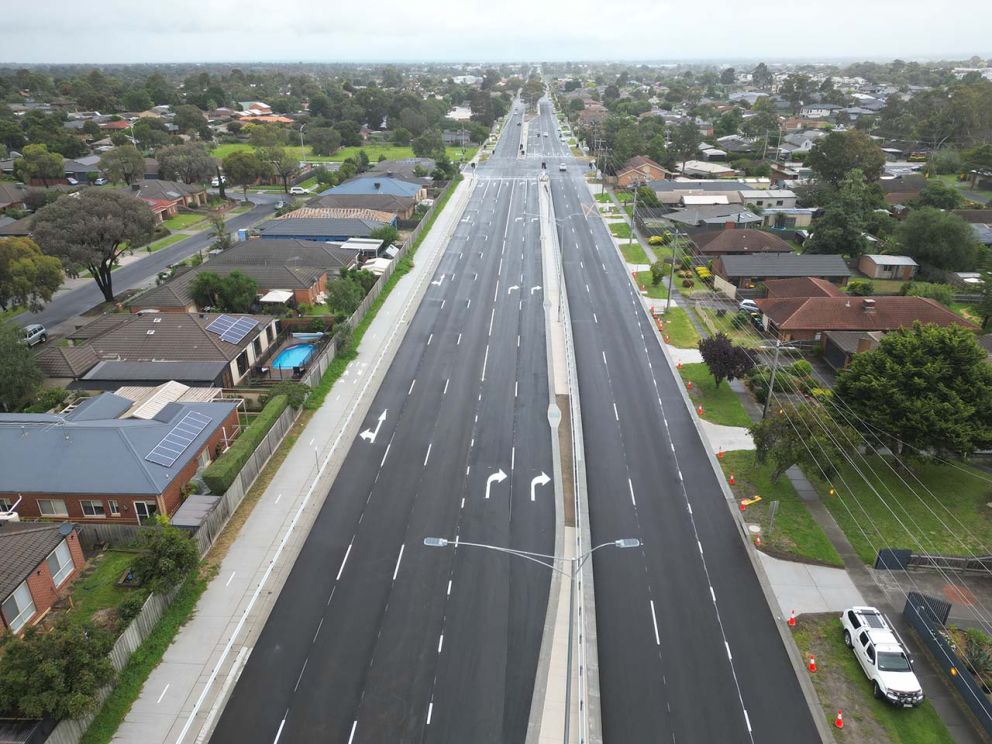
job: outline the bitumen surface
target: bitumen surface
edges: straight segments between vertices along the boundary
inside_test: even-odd
[[[583,171],[558,143],[550,104],[542,102],[542,116],[568,172],[560,173],[556,160],[547,164],[560,231],[582,402],[592,541],[594,545],[628,536],[642,540],[641,550],[599,551],[594,557],[603,733],[605,742],[812,742],[821,740],[766,600],[689,410],[626,272],[623,263],[585,185]]]
[[[533,478],[552,472],[536,176],[516,173],[519,131],[511,118],[491,159],[479,168],[476,188],[368,414],[361,436],[355,439],[212,735],[212,742],[522,742],[525,737],[548,595],[549,572],[536,564],[474,547],[427,548],[422,541],[428,535],[550,554],[554,543],[554,507],[552,486],[532,487]]]

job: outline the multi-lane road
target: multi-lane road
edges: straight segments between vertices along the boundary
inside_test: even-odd
[[[355,439],[212,737],[212,742],[523,742],[526,730],[551,577],[541,566],[482,550],[425,548],[424,537],[439,536],[548,553],[554,544],[554,491],[550,483],[532,490],[533,478],[552,471],[537,188],[536,179],[511,176],[521,129],[510,123],[489,162],[480,167],[469,203],[371,408],[364,428],[370,434]]]

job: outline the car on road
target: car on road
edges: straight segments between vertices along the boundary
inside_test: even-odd
[[[294,186],[289,189],[289,193],[292,195],[305,195],[310,193],[310,190],[303,187],[298,186]]]
[[[559,171],[562,172],[567,172],[567,167],[565,163],[560,163],[559,166]]]
[[[874,696],[899,706],[909,708],[916,707],[922,704],[925,696],[919,681],[914,672],[912,661],[905,650],[902,642],[883,614],[874,607],[856,607],[844,611],[840,618],[844,643],[851,649],[867,677],[872,682]]]
[[[40,343],[47,341],[47,329],[42,324],[31,324],[23,328],[22,343],[30,347]]]
[[[219,187],[222,182],[226,184],[228,180],[223,176],[219,177],[221,178],[215,177],[211,179],[211,186],[215,188]]]
[[[744,299],[738,303],[738,310],[750,313],[761,312],[755,301],[750,299]]]

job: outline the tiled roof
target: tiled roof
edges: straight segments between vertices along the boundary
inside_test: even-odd
[[[364,208],[302,207],[276,218],[278,220],[297,218],[314,219],[357,219],[389,223],[395,218],[395,214],[387,212]]]
[[[76,378],[83,374],[97,364],[100,360],[95,350],[88,346],[68,347],[49,345],[36,355],[36,360],[43,373],[49,378]]]
[[[762,312],[781,330],[808,330],[812,331],[835,330],[882,330],[889,331],[910,326],[916,321],[926,324],[948,325],[956,324],[971,328],[975,326],[931,299],[912,296],[881,296],[873,298],[838,297],[789,298],[779,299],[760,299],[756,301]]]
[[[824,254],[806,254],[802,255],[764,253],[760,254],[729,254],[720,258],[726,276],[761,277],[836,277],[849,276],[851,272],[840,255]]]
[[[693,238],[699,252],[709,254],[740,253],[792,253],[792,247],[781,238],[773,234],[757,230],[741,229],[723,229],[725,230],[703,232],[696,234]]]
[[[417,201],[415,197],[397,196],[386,194],[328,194],[316,198],[308,202],[309,206],[318,207],[343,208],[363,208],[395,213],[407,211],[416,205]]]
[[[819,278],[811,277],[799,277],[801,278],[769,279],[764,282],[769,299],[821,297],[840,297],[844,294],[834,285],[830,282]]]
[[[256,229],[261,235],[296,236],[301,238],[320,237],[332,238],[341,237],[367,237],[376,230],[384,226],[382,222],[370,220],[348,218],[344,219],[334,218],[309,218],[293,217],[284,219],[270,221],[262,224]]]
[[[58,524],[21,522],[23,523],[7,523],[0,527],[0,602],[6,599],[47,557],[59,544],[64,538]]]

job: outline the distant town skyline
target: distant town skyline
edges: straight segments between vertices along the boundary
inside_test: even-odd
[[[497,5],[479,0],[420,4],[383,0],[373,6],[338,1],[325,6],[294,0],[274,4],[257,0],[176,0],[164,5],[106,0],[95,13],[91,6],[68,0],[47,0],[42,5],[18,4],[4,8],[0,63],[57,63],[74,64],[277,62],[512,62],[524,60],[658,60],[717,63],[718,59],[761,60],[786,62],[873,59],[963,59],[990,56],[988,30],[992,25],[992,5],[969,1],[940,7],[884,0],[869,3],[839,0],[827,5],[805,2],[785,4],[761,0],[749,4],[715,3],[702,10],[688,3],[617,0],[607,5],[591,0],[510,0]]]

